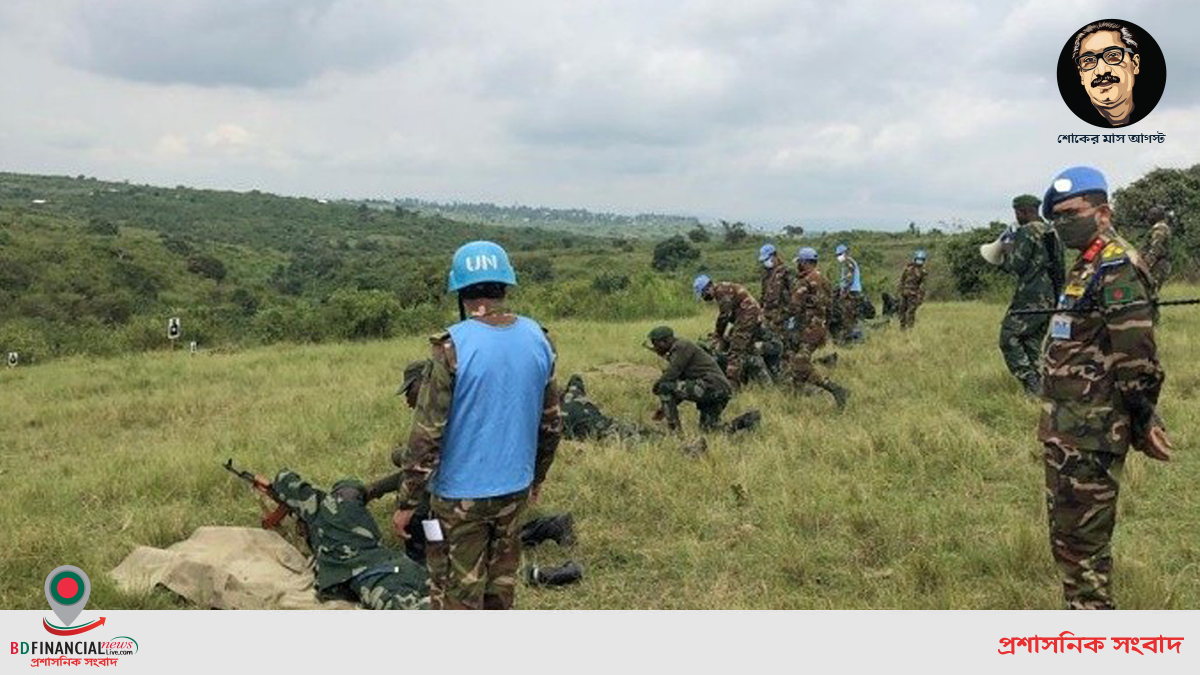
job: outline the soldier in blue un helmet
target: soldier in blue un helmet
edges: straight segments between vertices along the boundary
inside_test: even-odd
[[[433,520],[427,522],[430,544],[427,550],[431,608],[506,609],[512,606],[520,559],[520,521],[527,505],[535,501],[552,462],[562,433],[558,388],[554,378],[556,353],[543,328],[533,320],[506,311],[504,303],[508,287],[516,284],[516,275],[503,248],[493,242],[473,241],[457,249],[449,275],[449,290],[458,294],[462,320],[432,340],[432,365],[419,391],[407,451],[392,455],[402,472],[392,529],[402,539],[424,492],[428,489]]]

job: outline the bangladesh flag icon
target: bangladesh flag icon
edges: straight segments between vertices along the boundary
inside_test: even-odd
[[[90,595],[91,585],[88,576],[78,567],[67,565],[56,568],[48,576],[45,583],[46,598],[55,614],[68,628],[83,610]]]

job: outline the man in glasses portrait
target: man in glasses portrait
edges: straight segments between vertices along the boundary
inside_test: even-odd
[[[1115,21],[1099,21],[1085,26],[1075,37],[1072,58],[1079,73],[1081,82],[1092,104],[1107,123],[1113,127],[1127,126],[1140,120],[1149,110],[1138,110],[1133,95],[1135,77],[1139,74],[1141,63],[1137,38],[1129,27]]]

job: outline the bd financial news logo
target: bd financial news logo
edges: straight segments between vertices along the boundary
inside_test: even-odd
[[[45,631],[58,639],[11,642],[10,654],[32,657],[32,666],[51,665],[83,665],[100,666],[117,665],[118,657],[135,655],[139,648],[136,640],[127,636],[118,636],[105,641],[90,639],[92,631],[106,624],[105,616],[73,625],[83,611],[91,592],[90,579],[82,569],[67,564],[53,570],[45,580],[45,596],[60,626],[43,617],[42,626]]]
[[[1064,102],[1079,119],[1094,126],[1105,128],[1120,128],[1132,126],[1150,114],[1161,98],[1165,88],[1167,71],[1162,50],[1150,34],[1134,23],[1120,19],[1106,19],[1091,22],[1072,33],[1061,50],[1057,67],[1058,86]]]

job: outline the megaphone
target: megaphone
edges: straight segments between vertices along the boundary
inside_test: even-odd
[[[991,265],[998,265],[1002,262],[1004,254],[1004,236],[1003,234],[993,242],[979,246],[980,255]]]

